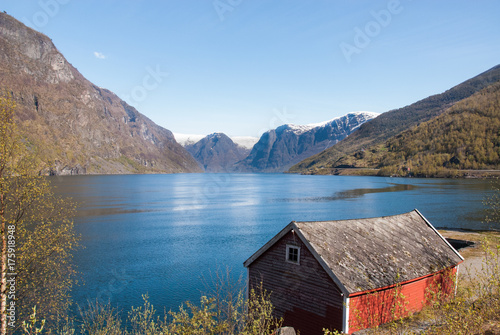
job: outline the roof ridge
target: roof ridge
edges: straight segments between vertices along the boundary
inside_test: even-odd
[[[299,223],[303,223],[322,222],[320,223],[327,222],[332,222],[349,221],[353,221],[366,220],[373,219],[390,218],[394,217],[403,216],[411,213],[416,211],[419,212],[415,209],[409,212],[396,214],[380,216],[367,217],[355,218],[347,219],[327,220],[304,221],[293,221],[291,222]]]

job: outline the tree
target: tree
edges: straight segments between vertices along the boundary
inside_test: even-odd
[[[78,245],[79,238],[75,232],[71,218],[74,214],[75,206],[70,200],[63,199],[54,195],[49,180],[40,173],[45,169],[42,160],[37,157],[35,148],[25,139],[20,136],[15,121],[15,102],[5,94],[0,99],[0,213],[2,244],[0,294],[1,334],[9,333],[22,326],[20,321],[29,319],[34,307],[38,317],[44,319],[49,324],[59,318],[64,317],[71,302],[69,294],[73,281],[75,270],[71,262],[72,252]]]
[[[485,222],[491,226],[489,228],[493,230],[500,230],[500,179],[497,178],[492,180],[492,192],[484,198],[483,203],[485,207],[486,213]]]

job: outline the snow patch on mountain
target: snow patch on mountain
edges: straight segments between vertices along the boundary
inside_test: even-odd
[[[300,135],[314,128],[308,125],[301,125],[289,124],[285,124],[276,128],[276,133],[280,133],[287,130],[292,132],[297,135]]]
[[[246,136],[232,136],[234,137],[230,137],[232,141],[238,145],[247,149],[252,149],[254,145],[258,142],[259,138],[258,137]]]
[[[376,117],[381,114],[378,113],[365,111],[359,111],[357,112],[352,112],[342,116],[334,118],[330,120],[317,123],[313,123],[304,125],[285,124],[276,128],[276,132],[280,133],[287,130],[292,132],[297,135],[300,135],[313,129],[327,126],[341,119],[345,119],[347,116],[351,115],[355,116],[359,119],[366,121]],[[356,129],[361,125],[359,125],[352,129]]]
[[[330,124],[340,119],[345,118],[345,116],[350,115],[355,115],[364,119],[369,120],[378,116],[380,113],[371,112],[367,111],[358,111],[354,112],[351,112],[346,115],[341,116],[334,118],[330,120],[317,123],[313,123],[306,125],[307,127],[316,128],[325,126]],[[360,125],[355,128],[362,126]]]
[[[205,137],[206,137],[206,135],[198,134],[189,134],[173,133],[175,139],[178,143],[184,147],[188,145],[194,144],[196,143]]]

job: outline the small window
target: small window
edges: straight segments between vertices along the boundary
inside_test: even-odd
[[[286,254],[286,261],[292,263],[299,264],[300,256],[300,247],[291,245],[287,245]]]

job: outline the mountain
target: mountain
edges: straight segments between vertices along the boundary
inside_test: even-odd
[[[194,134],[190,134],[174,133],[174,138],[175,136],[176,141],[184,147],[188,145],[192,145],[196,143],[206,137],[208,135]],[[233,136],[229,138],[237,145],[250,151],[259,139],[260,138],[249,136]]]
[[[355,112],[323,123],[299,126],[299,125],[286,124],[263,134],[259,140],[254,146],[248,157],[236,164],[236,170],[242,172],[283,172],[293,165],[334,145],[338,142],[345,138],[358,128],[365,122],[379,116],[375,113],[365,112]]]
[[[241,160],[247,156],[250,150],[236,144],[226,135],[222,133],[214,133],[205,137],[193,144],[187,144],[185,147],[200,164],[206,172],[233,172],[235,163]]]
[[[439,116],[401,133],[387,141],[379,165],[381,175],[389,175],[444,176],[452,176],[457,174],[456,170],[500,170],[500,81],[487,87],[470,97],[458,102]]]
[[[0,90],[14,99],[17,106],[16,116],[20,129],[29,141],[37,147],[41,157],[49,161],[49,172],[53,174],[72,174],[149,173],[194,172],[201,171],[196,162],[186,150],[176,142],[172,133],[156,124],[108,90],[94,85],[82,76],[62,55],[47,36],[29,28],[5,13],[0,13]]]
[[[491,69],[452,88],[440,94],[431,96],[408,106],[387,112],[361,126],[358,131],[336,145],[293,166],[289,171],[296,173],[320,173],[327,172],[336,167],[348,166],[355,167],[376,167],[381,163],[375,157],[373,161],[365,159],[366,153],[377,153],[384,150],[384,143],[392,137],[419,124],[430,120],[438,116],[459,101],[469,97],[488,86],[500,80],[500,64]]]

